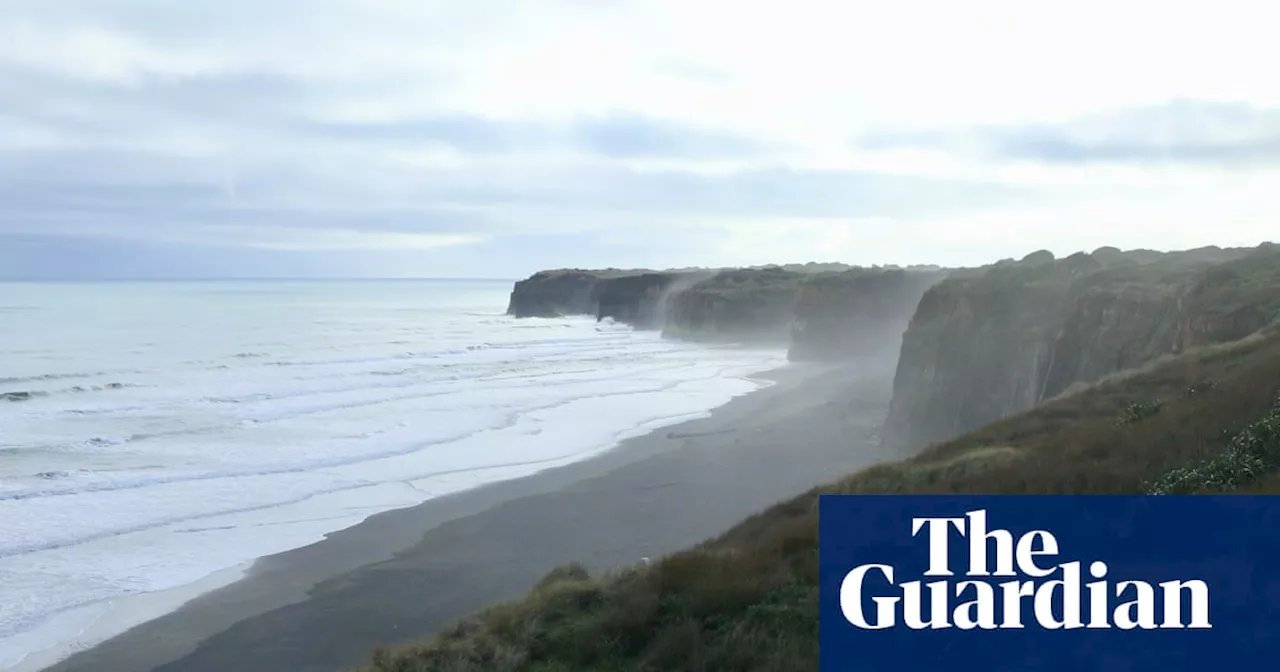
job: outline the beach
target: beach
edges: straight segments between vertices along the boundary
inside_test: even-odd
[[[694,418],[764,384],[749,377],[787,362],[781,348],[720,347],[682,341],[587,316],[519,320],[500,312],[511,286],[505,281],[422,281],[69,283],[10,286],[24,309],[7,315],[0,343],[0,671],[27,672],[86,649],[241,577],[259,559],[311,545],[378,514],[589,459],[634,436]],[[387,553],[409,545],[395,540]]]
[[[257,560],[236,582],[193,599],[180,608],[55,665],[51,670],[95,672],[251,670],[331,671],[366,662],[376,646],[409,642],[428,635],[485,606],[520,596],[553,567],[576,560],[595,572],[622,567],[680,550],[723,532],[754,512],[848,472],[890,457],[880,450],[878,432],[888,404],[891,368],[793,364],[760,375],[772,384],[735,399],[702,417],[626,440],[608,452],[586,460],[427,501],[417,506],[381,513],[312,545]]]

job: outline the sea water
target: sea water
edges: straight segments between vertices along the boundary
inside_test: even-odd
[[[0,670],[40,656],[53,659],[93,643],[94,623],[123,599],[188,586],[257,558],[312,543],[375,513],[591,457],[629,436],[694,417],[762,385],[748,376],[784,363],[783,352],[693,345],[587,317],[519,320],[504,315],[510,283],[494,281],[229,282],[0,284]]]

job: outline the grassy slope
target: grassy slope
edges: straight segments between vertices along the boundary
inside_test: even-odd
[[[985,494],[1138,493],[1165,473],[1224,454],[1231,437],[1270,413],[1280,387],[1280,329],[1274,329],[1234,344],[1193,352],[1099,384],[933,448],[913,459],[876,466],[768,509],[742,523],[722,537],[649,566],[594,579],[572,568],[555,573],[523,600],[493,608],[420,645],[378,653],[369,671],[440,671],[679,670],[754,671],[817,669],[817,496],[821,493],[981,493]],[[1239,492],[1280,492],[1280,475],[1273,472],[1244,483]],[[1273,451],[1280,422],[1270,422]],[[1134,413],[1133,408],[1154,408],[1155,414]]]

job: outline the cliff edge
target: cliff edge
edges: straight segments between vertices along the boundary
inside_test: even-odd
[[[883,433],[886,445],[909,452],[1037,406],[1075,386],[1197,347],[1244,338],[1280,317],[1280,247],[1268,245],[1245,249],[1210,248],[1166,254],[1137,251],[1126,254],[1110,248],[1057,260],[1044,251],[1021,260],[956,274],[925,292],[903,338],[891,407]]]

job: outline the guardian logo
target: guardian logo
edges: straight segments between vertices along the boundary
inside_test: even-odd
[[[1148,581],[1128,580],[1113,584],[1105,580],[1109,568],[1104,560],[1090,562],[1088,572],[1096,580],[1082,586],[1082,562],[1078,560],[1054,564],[1059,553],[1057,538],[1047,530],[1033,530],[1015,539],[1010,530],[987,530],[987,510],[976,510],[957,518],[914,518],[911,523],[912,535],[928,532],[928,567],[925,577],[955,577],[949,563],[949,533],[953,527],[968,540],[968,558],[962,580],[909,581],[894,585],[895,567],[883,564],[864,564],[850,571],[840,585],[840,604],[844,616],[853,626],[865,629],[893,628],[899,620],[911,629],[958,627],[962,629],[1024,628],[1023,613],[1029,603],[1035,621],[1043,628],[1112,628],[1129,628],[1209,628],[1209,587],[1201,580],[1160,582],[1161,601],[1157,603],[1157,590]],[[869,593],[886,595],[870,598],[877,604],[875,622],[870,624],[863,612],[863,596]],[[1182,608],[1184,589],[1191,596],[1190,623],[1185,623]],[[1082,603],[1087,605],[1088,625],[1082,619]],[[1163,607],[1163,620],[1157,625],[1157,607]],[[1112,599],[1133,598],[1112,607]],[[931,617],[923,618],[925,600]],[[1055,611],[1055,601],[1062,606],[1060,617]],[[953,601],[967,597],[964,601],[953,607]],[[992,578],[1008,577],[996,584]],[[987,557],[994,546],[994,558]],[[868,581],[873,573],[878,581]]]
[[[1241,666],[1280,656],[1280,498],[1239,496],[1205,497],[1018,497],[824,496],[820,503],[820,625],[822,670],[891,669],[901,672],[940,669],[1077,671],[1115,669],[1132,671]]]

